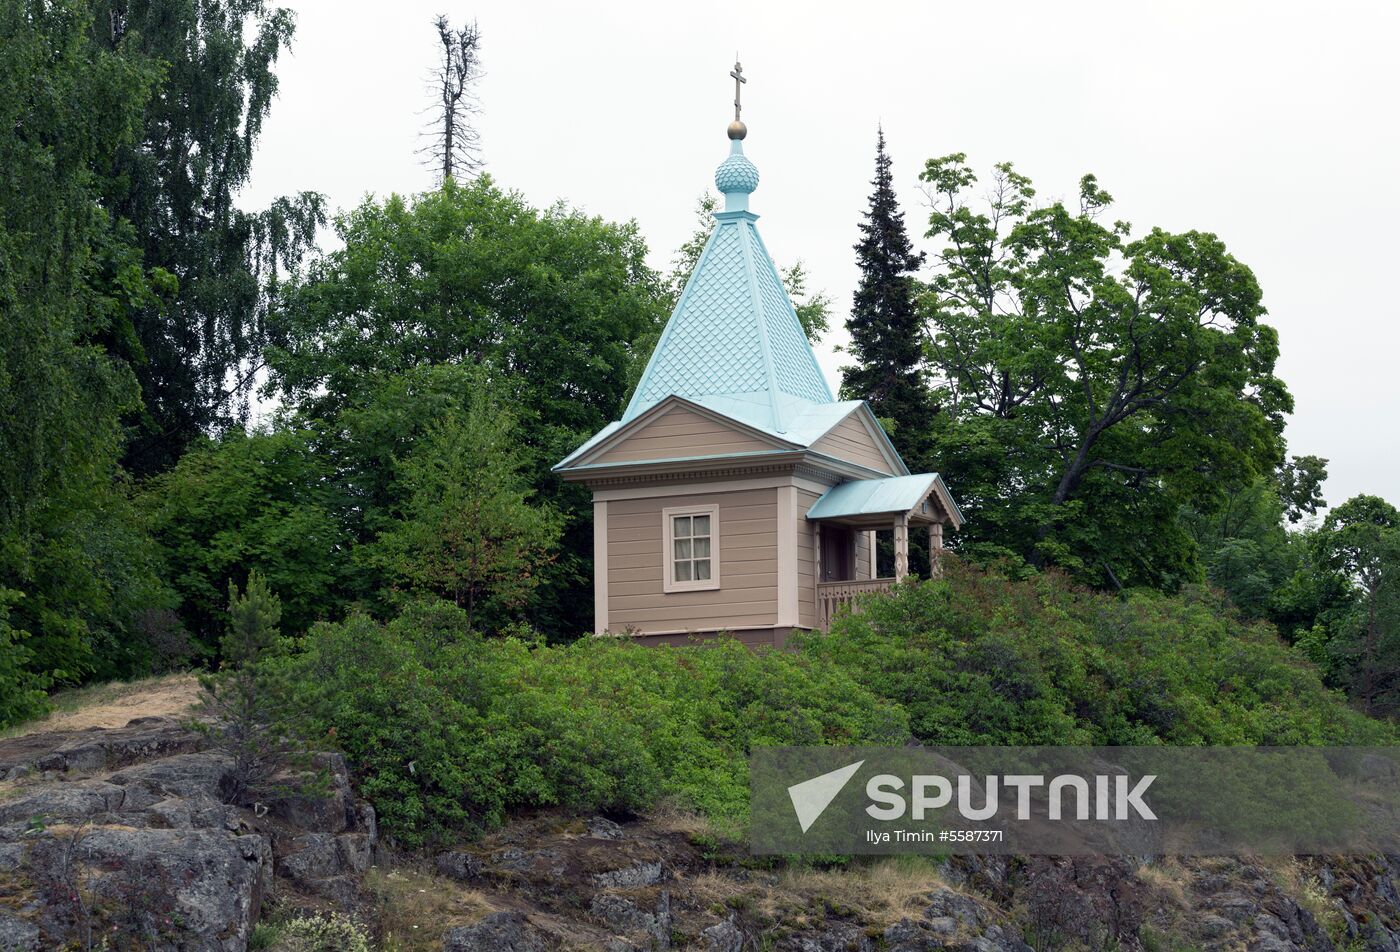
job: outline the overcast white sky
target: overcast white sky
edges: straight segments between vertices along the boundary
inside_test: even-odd
[[[907,217],[917,235],[926,216],[916,178],[925,158],[962,150],[980,171],[1008,159],[1033,179],[1042,197],[1072,196],[1080,174],[1092,171],[1118,200],[1114,215],[1145,227],[1213,230],[1257,273],[1283,346],[1279,370],[1298,402],[1288,430],[1290,452],[1330,458],[1329,503],[1370,491],[1400,504],[1400,306],[1394,289],[1400,216],[1400,3],[1124,2],[602,3],[459,0],[281,0],[298,12],[294,50],[277,65],[281,85],[243,203],[258,208],[276,195],[312,187],[345,209],[369,193],[416,192],[432,184],[417,155],[427,72],[435,55],[434,14],[477,19],[484,35],[481,134],[488,172],[538,206],[560,199],[613,220],[636,219],[660,268],[693,228],[693,206],[726,153],[735,50],[745,65],[746,151],[763,176],[750,204],[778,264],[804,259],[814,286],[831,294],[843,324],[856,278],[852,246],[869,189],[877,121],[884,124]],[[827,375],[837,381],[839,332],[818,348]]]

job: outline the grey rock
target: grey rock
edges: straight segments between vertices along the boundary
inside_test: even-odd
[[[278,857],[276,866],[279,873],[307,891],[340,899],[350,898],[346,888],[347,883],[361,876],[369,869],[372,859],[372,846],[366,834],[343,834],[338,836],[326,833],[313,832],[294,838],[287,851]]]
[[[1193,920],[1193,931],[1202,938],[1218,938],[1226,936],[1233,932],[1235,928],[1235,924],[1229,920],[1211,913],[1200,913]]]
[[[923,914],[927,920],[946,919],[951,921],[955,927],[961,927],[967,930],[980,930],[988,920],[988,914],[981,904],[969,897],[949,889],[939,887],[929,894],[929,903],[925,908]]]
[[[492,869],[510,873],[556,876],[561,877],[566,873],[563,855],[557,849],[549,848],[532,851],[525,851],[515,847],[511,847],[494,853],[491,859]]]
[[[494,912],[475,925],[452,928],[445,933],[443,939],[443,952],[547,952],[552,947],[547,936],[529,922],[523,914],[515,911]]]
[[[1302,952],[1302,948],[1294,943],[1285,939],[1280,938],[1274,935],[1266,935],[1255,938],[1246,944],[1247,952]]]
[[[957,920],[950,916],[925,917],[925,926],[928,931],[940,937],[953,938],[958,932],[959,925]]]
[[[589,836],[597,839],[616,840],[623,838],[623,828],[617,823],[602,816],[595,816],[589,819],[587,826]]]
[[[471,882],[480,879],[484,871],[483,864],[479,858],[469,853],[458,851],[446,851],[438,854],[435,859],[435,868],[439,875],[462,881]]]
[[[998,952],[1033,952],[1033,948],[1020,937],[1010,934],[1000,925],[989,926],[982,937]]]
[[[121,730],[23,736],[0,741],[0,770],[10,773],[41,762],[55,771],[121,766],[109,779],[66,780],[61,773],[30,777],[16,795],[0,802],[0,875],[27,883],[35,898],[20,918],[0,908],[0,951],[75,947],[84,940],[75,931],[79,916],[72,906],[76,889],[97,912],[93,925],[120,948],[140,937],[147,952],[243,952],[276,867],[301,891],[352,909],[360,879],[372,863],[377,833],[373,808],[352,796],[342,758],[324,759],[331,793],[294,805],[285,816],[342,832],[298,829],[284,818],[274,822],[224,803],[231,763],[225,755],[197,750],[203,738],[168,719],[141,719]],[[147,936],[149,922],[161,922],[159,941]],[[261,825],[268,832],[243,836]],[[278,862],[274,863],[273,836],[277,841]]]
[[[885,948],[891,952],[922,952],[943,947],[943,943],[934,939],[927,934],[922,924],[908,918],[904,918],[890,925],[883,934]]]
[[[1225,893],[1215,896],[1209,906],[1219,915],[1237,924],[1241,924],[1251,919],[1259,906],[1256,898],[1235,893]]]
[[[347,768],[343,757],[338,754],[322,754],[314,758],[313,773],[325,779],[325,790],[314,794],[289,794],[268,799],[267,806],[270,814],[299,829],[327,833],[340,833],[354,826],[357,818],[353,796],[350,792]]]
[[[623,933],[636,932],[651,932],[655,929],[657,921],[654,915],[645,911],[633,900],[627,897],[611,893],[600,893],[593,896],[589,910],[615,932]]]
[[[0,778],[13,779],[35,772],[84,772],[117,768],[145,760],[196,751],[203,745],[203,738],[186,728],[176,719],[164,717],[135,718],[121,729],[93,729],[77,732],[62,732],[17,738],[0,744]]]
[[[672,920],[670,894],[668,890],[661,890],[654,911],[648,912],[633,898],[613,893],[600,893],[595,895],[590,904],[590,911],[607,925],[612,931],[620,933],[646,933],[649,937],[648,948],[670,949]]]
[[[0,909],[0,952],[39,952],[41,936],[38,926],[6,911]]]
[[[131,917],[149,916],[180,922],[179,934],[151,948],[165,952],[243,952],[257,917],[272,864],[270,843],[262,836],[235,836],[225,831],[138,829],[112,826],[91,828],[74,838],[46,835],[30,841],[25,872],[36,882],[48,885],[43,928],[55,937],[66,936],[73,920],[73,910],[64,907],[64,884],[77,882],[86,894],[106,904],[120,906]]]
[[[133,766],[111,775],[109,782],[128,787],[127,808],[137,806],[142,791],[155,798],[140,806],[148,806],[172,796],[191,798],[206,794],[222,801],[231,771],[231,759],[225,755],[213,752],[182,754]]]
[[[37,817],[47,821],[85,819],[114,811],[122,805],[126,793],[121,786],[93,780],[36,787],[33,791],[17,798],[0,802],[0,823],[22,822]]]
[[[594,884],[601,888],[633,888],[654,885],[662,881],[664,877],[664,866],[659,860],[654,862],[639,862],[627,867],[594,874],[591,878]]]
[[[703,929],[700,935],[702,946],[708,952],[743,952],[744,935],[732,918]]]
[[[804,935],[793,937],[782,947],[793,952],[874,952],[876,946],[859,927],[846,923],[841,923],[831,926],[814,935]]]

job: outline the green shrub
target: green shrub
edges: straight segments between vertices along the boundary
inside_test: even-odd
[[[44,688],[48,686],[48,679],[29,670],[27,666],[34,654],[23,644],[29,633],[13,628],[9,620],[9,606],[22,596],[20,592],[0,586],[0,728],[41,715],[47,711],[47,698]]]
[[[1211,745],[1388,744],[1396,741],[1394,728],[1353,711],[1342,696],[1325,688],[1315,668],[1279,640],[1271,625],[1240,622],[1219,594],[1193,587],[1176,596],[1137,591],[1121,597],[1085,591],[1053,572],[1018,581],[951,562],[944,579],[903,585],[892,595],[869,600],[861,612],[838,619],[830,633],[807,636],[803,651],[815,662],[838,666],[881,696],[903,705],[918,740],[939,745]]]
[[[294,655],[281,660],[314,736],[333,738],[349,756],[362,791],[378,808],[385,833],[409,845],[493,827],[514,810],[554,805],[581,810],[633,811],[669,796],[691,805],[723,824],[739,825],[747,815],[747,754],[753,746],[779,744],[899,743],[908,737],[908,724],[899,708],[881,701],[837,667],[794,654],[756,653],[731,640],[703,648],[648,649],[612,639],[585,639],[565,647],[548,647],[513,638],[483,639],[467,630],[463,614],[445,602],[413,605],[387,626],[363,616],[313,628]]]
[[[328,913],[323,915],[309,915],[290,919],[271,930],[271,935],[255,933],[261,943],[272,942],[259,946],[275,952],[372,952],[369,935],[363,926],[350,917],[337,913]]]
[[[952,564],[942,580],[907,584],[836,622],[830,634],[810,634],[796,652],[755,652],[730,639],[700,647],[643,648],[621,639],[586,638],[565,647],[547,647],[536,637],[485,639],[469,631],[463,612],[445,602],[412,604],[387,625],[364,616],[314,627],[293,653],[277,660],[316,743],[338,742],[353,766],[360,789],[378,808],[385,833],[410,847],[490,829],[518,810],[555,806],[578,810],[637,811],[668,797],[701,811],[722,830],[737,832],[748,818],[747,753],[756,746],[924,742],[943,745],[1352,744],[1395,743],[1394,728],[1362,716],[1321,684],[1315,669],[1264,625],[1244,625],[1208,590],[1115,597],[1087,592],[1052,574],[1017,580]]]

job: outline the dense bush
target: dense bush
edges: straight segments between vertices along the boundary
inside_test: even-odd
[[[643,648],[620,640],[587,638],[565,647],[549,647],[529,637],[485,639],[468,630],[464,613],[445,602],[413,604],[386,626],[364,615],[316,627],[276,664],[314,737],[342,746],[389,834],[410,845],[489,828],[517,810],[550,806],[592,810],[638,811],[670,796],[735,829],[747,817],[747,754],[754,746],[921,742],[944,745],[1359,744],[1396,742],[1394,729],[1357,713],[1321,683],[1314,668],[1267,627],[1237,621],[1219,596],[1197,589],[1173,597],[1139,593],[1123,598],[1091,593],[1054,574],[1018,581],[953,564],[938,582],[909,583],[837,621],[830,634],[812,634],[796,652],[755,652],[730,639],[703,647]]]
[[[517,638],[483,639],[467,630],[464,613],[445,603],[415,604],[386,626],[364,616],[314,627],[295,652],[277,663],[304,708],[305,725],[315,736],[334,739],[347,753],[357,773],[361,791],[376,804],[386,833],[409,845],[491,827],[513,810],[553,805],[592,810],[636,810],[671,796],[725,824],[741,823],[747,811],[747,753],[753,746],[783,744],[901,743],[909,734],[903,711],[878,699],[837,667],[792,654],[756,653],[731,640],[706,648],[648,649],[610,639],[585,639],[567,647],[550,647]]]
[[[916,738],[930,744],[1267,745],[1395,743],[1394,729],[1351,710],[1341,695],[1328,690],[1299,652],[1281,643],[1271,625],[1240,622],[1221,595],[1193,587],[1176,596],[1137,591],[1122,597],[1085,591],[1052,572],[1020,581],[954,564],[942,580],[901,586],[893,596],[871,599],[860,613],[839,618],[829,634],[810,635],[803,650],[810,659],[839,666],[878,694],[905,707]]]

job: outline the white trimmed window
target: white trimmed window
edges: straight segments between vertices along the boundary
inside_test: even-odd
[[[670,592],[716,589],[720,588],[718,506],[712,505],[663,509],[663,530],[665,551],[664,582],[663,591]]]

